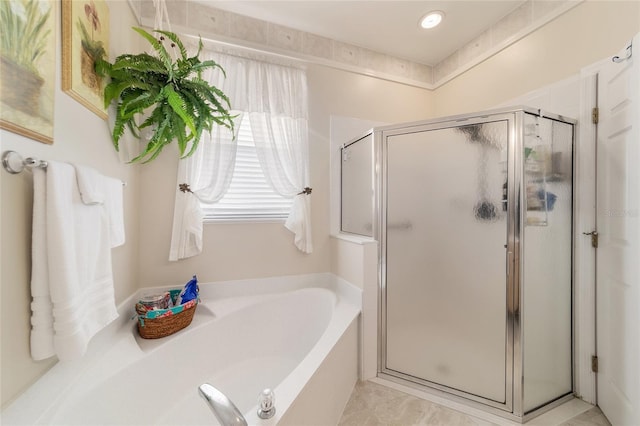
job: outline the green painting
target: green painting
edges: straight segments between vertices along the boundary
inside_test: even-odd
[[[53,127],[55,72],[55,1],[45,0],[0,0],[0,127],[42,142],[53,143]]]
[[[104,107],[103,94],[104,87],[106,82],[95,70],[95,62],[99,59],[108,59],[109,39],[109,10],[107,4],[104,0],[62,0],[62,90],[103,119],[108,118]]]

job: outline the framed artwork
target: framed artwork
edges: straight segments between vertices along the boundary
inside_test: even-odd
[[[55,38],[56,18],[56,0],[0,0],[0,128],[49,144],[53,143],[54,106],[56,37]]]
[[[107,114],[103,100],[104,79],[95,72],[94,66],[97,59],[108,57],[109,45],[109,10],[105,0],[62,0],[62,90],[103,119],[107,119]]]

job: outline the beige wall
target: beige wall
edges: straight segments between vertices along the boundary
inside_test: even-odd
[[[10,175],[1,169],[0,174],[1,183],[0,204],[1,216],[1,284],[0,288],[1,358],[0,370],[1,390],[1,402],[3,406],[53,365],[56,359],[38,362],[31,361],[29,349],[30,315],[30,267],[32,200],[32,176],[28,171],[17,175]],[[116,296],[119,302],[137,289],[138,226],[138,170],[131,166],[121,165],[111,144],[109,132],[105,122],[60,90],[60,39],[57,35],[57,69],[55,97],[54,132],[54,145],[46,145],[0,129],[1,151],[14,150],[26,157],[35,156],[42,159],[75,162],[94,167],[104,174],[119,178],[128,183],[125,192],[126,244],[113,250],[113,259]],[[111,21],[111,53],[118,54],[131,49],[136,39],[130,35],[134,21],[127,2],[113,0],[109,2]],[[58,2],[56,33],[60,35],[60,14]]]
[[[640,30],[640,1],[585,1],[548,24],[446,84],[435,90],[435,113],[439,116],[464,113],[486,109],[539,88],[580,73],[581,69],[598,61],[614,55]]]
[[[157,161],[141,168],[141,223],[140,282],[144,286],[184,283],[196,272],[202,282],[211,281],[322,272],[330,271],[329,210],[329,155],[330,115],[339,115],[376,121],[391,122],[415,120],[430,117],[433,111],[432,95],[429,91],[321,66],[310,65],[307,72],[309,96],[309,131],[312,198],[313,253],[309,255],[301,254],[293,244],[293,235],[279,223],[245,224],[205,224],[204,251],[202,255],[175,262],[168,261],[176,177],[177,155],[162,155]]]

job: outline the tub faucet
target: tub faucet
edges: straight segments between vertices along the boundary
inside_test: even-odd
[[[199,393],[207,403],[222,426],[249,426],[242,414],[229,398],[220,391],[206,382],[199,387]]]

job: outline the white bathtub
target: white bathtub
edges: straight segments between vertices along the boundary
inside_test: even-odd
[[[79,362],[57,364],[2,412],[2,425],[27,424],[192,425],[217,424],[215,417],[197,391],[198,385],[207,382],[224,392],[244,414],[249,424],[263,425],[284,424],[336,424],[357,378],[358,335],[357,319],[361,306],[361,290],[329,273],[299,276],[200,284],[200,302],[191,326],[171,336],[155,340],[144,340],[138,336],[132,307],[139,294],[134,295],[121,305],[119,319],[93,339],[86,356]],[[274,388],[276,399],[276,416],[268,420],[260,420],[256,415],[257,395],[265,388]]]

